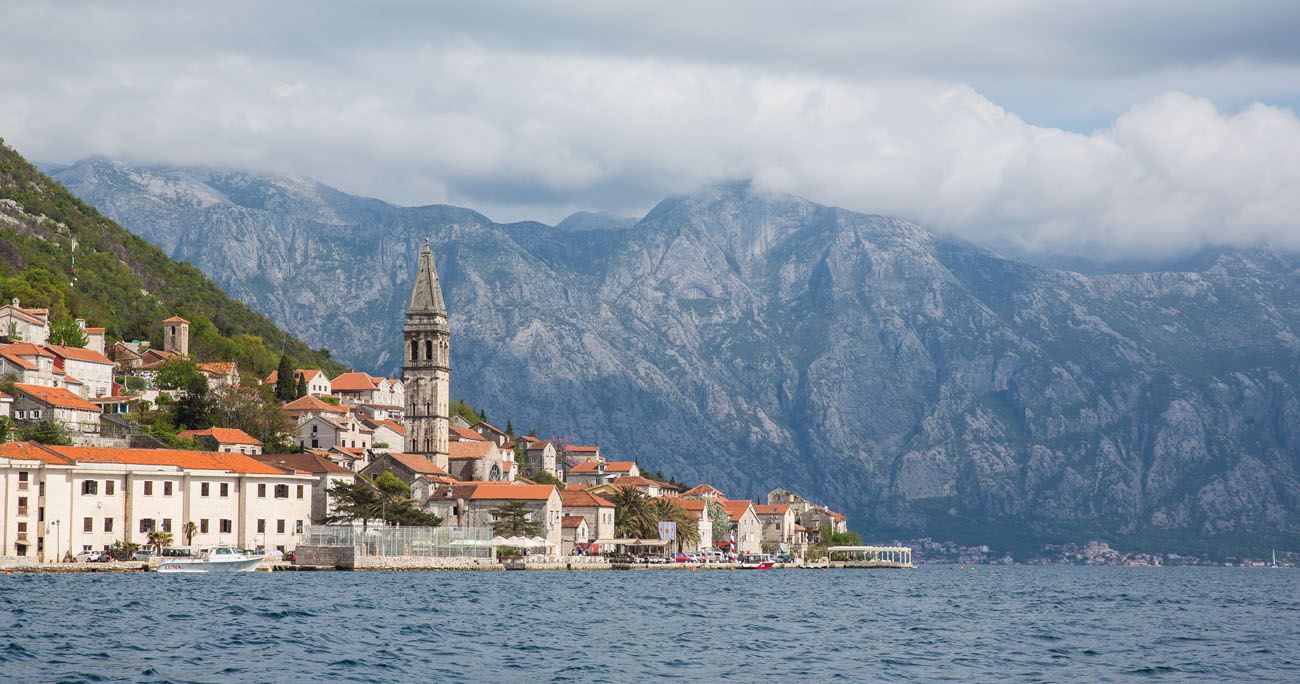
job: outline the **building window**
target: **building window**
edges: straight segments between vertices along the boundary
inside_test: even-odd
[[[277,534],[284,534],[285,530],[285,519],[278,519],[276,529]]]
[[[301,520],[295,520],[295,534],[302,534],[304,527],[304,522]]]
[[[263,483],[259,483],[257,487],[257,496],[260,498],[266,498],[266,485]]]
[[[165,481],[163,484],[163,496],[171,496],[173,493],[173,483],[170,481]]]
[[[93,518],[89,517],[85,517],[83,520],[83,532],[88,533],[93,532]]]
[[[311,447],[314,449],[319,448],[319,444],[317,439],[313,438],[312,440],[311,438]]]
[[[114,519],[110,517],[104,519],[104,531],[109,533],[113,532],[114,524]]]
[[[410,342],[410,361],[418,361],[418,341],[413,338]]]
[[[433,344],[432,340],[425,340],[425,360],[433,360]]]
[[[230,533],[232,529],[232,525],[231,520],[227,519],[221,519],[219,524],[219,528],[220,532],[226,534]]]
[[[210,483],[204,482],[200,484],[200,496],[204,497],[208,497],[210,494]]]
[[[278,545],[277,544],[276,549],[279,553],[284,554],[285,552],[286,547],[283,545]]]
[[[257,519],[257,533],[266,533],[266,519]]]
[[[286,499],[289,498],[289,488],[287,484],[276,484],[274,492],[274,497],[278,499],[282,498]]]
[[[94,495],[98,493],[98,482],[94,480],[85,480],[82,484],[81,493],[84,495]]]
[[[140,533],[147,533],[152,532],[155,528],[155,523],[154,519],[144,518],[140,520],[139,527]]]
[[[304,498],[304,485],[299,484],[296,488],[296,498],[300,499]]]
[[[209,530],[209,519],[200,519],[199,530],[201,534],[208,534]]]
[[[18,490],[26,490],[29,485],[29,471],[18,471]]]
[[[21,535],[25,534],[28,530],[28,523],[24,522],[17,522],[17,533]]]
[[[105,484],[105,495],[111,496],[115,494],[115,481],[111,480],[106,480],[104,484]]]
[[[162,520],[162,530],[169,533],[172,532],[172,519],[168,518]]]
[[[153,482],[147,480],[143,482],[143,494],[146,496],[151,496],[153,493]]]
[[[219,483],[219,493],[220,497],[228,497],[229,493],[229,487],[228,483]]]

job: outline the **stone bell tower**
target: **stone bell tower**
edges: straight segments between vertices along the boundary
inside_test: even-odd
[[[404,352],[403,381],[406,401],[404,417],[407,452],[426,456],[444,470],[448,468],[449,415],[450,331],[447,313],[431,250],[427,239],[418,257],[418,268],[404,326]]]

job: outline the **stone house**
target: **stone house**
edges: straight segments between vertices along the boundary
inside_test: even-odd
[[[616,538],[615,527],[615,505],[603,497],[582,489],[567,487],[560,492],[563,514],[567,516],[582,516],[586,521],[590,536],[583,541],[590,543],[598,540]]]
[[[306,396],[317,397],[331,394],[331,386],[329,378],[322,372],[316,369],[295,369],[294,373],[295,385],[300,377],[305,382]],[[275,385],[278,380],[278,370],[274,370],[264,379],[264,384]]]
[[[402,407],[405,401],[404,392],[400,381],[371,376],[365,373],[352,371],[342,374],[330,381],[331,388],[330,393],[337,397],[344,405],[361,405],[366,404]]]
[[[568,463],[571,466],[590,461],[603,461],[598,445],[597,446],[564,445],[562,452],[562,456]]]
[[[471,428],[486,440],[493,441],[499,447],[503,447],[510,441],[510,437],[505,431],[486,422],[479,422]]]
[[[591,538],[587,522],[583,516],[570,516],[564,515],[561,519],[562,545],[562,554],[568,556],[576,555],[577,550],[580,546],[584,548]]]
[[[366,427],[350,414],[331,414],[303,414],[299,419],[296,432],[299,446],[304,448],[327,449],[336,446],[365,450],[370,449],[373,443],[373,431]]]
[[[10,303],[0,307],[0,337],[12,342],[24,341],[37,345],[43,345],[47,343],[49,334],[49,318],[47,309],[23,309],[18,298],[13,298]]]
[[[557,451],[551,442],[528,437],[524,437],[526,463],[521,465],[527,470],[533,472],[545,472],[553,476],[560,477],[557,468]]]
[[[708,516],[708,501],[703,499],[672,499],[696,518],[699,532],[699,543],[692,545],[678,543],[679,550],[687,552],[697,551],[714,547],[714,541],[712,537],[712,525]]]
[[[757,504],[753,507],[762,525],[761,540],[764,545],[784,546],[788,550],[796,544],[796,512],[790,504]]]
[[[65,387],[65,372],[60,368],[56,367],[54,354],[40,346],[26,342],[19,342],[0,346],[0,375],[12,374],[19,383],[51,387]]]
[[[693,497],[705,499],[726,499],[725,494],[720,490],[708,484],[700,484],[686,491],[682,496],[689,497]]]
[[[756,514],[752,502],[745,500],[719,500],[729,518],[730,526],[729,540],[717,542],[718,547],[734,545],[735,551],[740,554],[756,554],[761,552],[762,530],[762,524]]]
[[[541,522],[541,535],[550,547],[548,552],[553,555],[562,552],[561,520],[563,508],[559,492],[554,485],[532,485],[492,482],[445,485],[438,487],[427,500],[425,508],[442,517],[445,525],[476,527],[491,527],[495,520],[493,511],[510,502],[521,502],[529,511],[529,519]]]
[[[462,441],[449,443],[448,466],[448,474],[455,479],[463,481],[499,481],[513,479],[514,474],[512,466],[512,455],[501,451],[493,441]]]
[[[385,472],[390,472],[409,486],[422,476],[447,477],[448,473],[439,467],[430,459],[421,455],[389,452],[378,456],[367,466],[360,471],[361,475],[373,480]]]
[[[13,397],[0,390],[0,417],[11,418],[12,414]]]
[[[210,389],[216,389],[221,387],[238,388],[240,384],[240,376],[235,363],[226,361],[196,363],[196,368],[207,376],[208,385]]]
[[[15,384],[13,388],[13,419],[21,424],[34,424],[52,418],[61,424],[75,443],[90,443],[100,431],[100,408],[65,388],[23,384]]]
[[[227,453],[240,453],[250,455],[257,455],[262,453],[262,442],[249,435],[241,429],[217,427],[213,427],[202,430],[184,430],[177,434],[183,439],[190,439],[195,441],[206,450]]]
[[[74,376],[82,385],[81,397],[88,399],[110,396],[113,392],[113,376],[115,367],[113,361],[99,352],[91,349],[49,345],[44,348],[53,355],[53,368],[63,371],[65,376]]]
[[[833,533],[842,533],[847,531],[847,522],[845,516],[824,506],[810,505],[803,513],[798,516],[797,522],[808,530],[809,536],[814,539],[819,538],[821,531],[826,527],[830,527]]]
[[[641,472],[637,465],[634,461],[611,461],[607,462],[602,459],[581,462],[568,468],[565,481],[585,485],[597,485],[611,483],[621,477],[639,477]]]
[[[362,418],[361,423],[366,427],[372,430],[372,438],[371,449],[381,451],[405,452],[405,427],[399,423],[389,420],[378,420],[366,418]]]

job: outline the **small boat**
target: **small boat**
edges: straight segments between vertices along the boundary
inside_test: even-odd
[[[264,558],[259,554],[249,554],[238,548],[226,546],[220,546],[203,550],[196,557],[168,557],[161,562],[157,570],[161,573],[237,572],[253,572]]]
[[[770,561],[762,561],[764,562],[752,563],[742,563],[737,566],[737,569],[742,570],[771,570],[775,564]]]

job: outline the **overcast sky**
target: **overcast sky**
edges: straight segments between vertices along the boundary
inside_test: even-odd
[[[1096,257],[1173,254],[1210,244],[1300,246],[1300,2],[890,2],[771,2],[620,3],[555,1],[510,5],[492,3],[257,3],[23,3],[6,6],[0,52],[0,137],[34,160],[66,163],[93,154],[151,163],[222,165],[312,176],[346,191],[405,204],[447,202],[479,209],[497,220],[556,220],[579,208],[639,215],[664,196],[722,179],[753,178],[763,186],[851,209],[902,216],[973,240]]]

